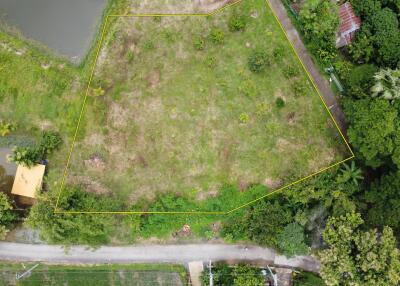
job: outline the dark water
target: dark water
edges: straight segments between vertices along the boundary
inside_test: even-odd
[[[11,154],[11,149],[7,148],[0,148],[0,192],[5,192],[3,193],[10,194],[11,192],[12,186],[14,179],[14,177],[17,167],[14,163],[11,163],[7,161],[7,154]]]
[[[54,50],[58,53],[69,57],[73,62],[77,63],[83,58],[89,47],[101,18],[102,11],[107,0],[0,0],[0,13],[1,17],[9,26],[17,28],[26,37],[38,41]]]

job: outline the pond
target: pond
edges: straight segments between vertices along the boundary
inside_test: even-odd
[[[72,62],[77,63],[84,58],[96,31],[96,27],[100,21],[102,12],[105,6],[106,0],[0,0],[0,18],[9,26],[15,28],[19,31],[26,37],[42,43],[60,54],[68,57]]]
[[[11,193],[12,185],[13,185],[14,177],[17,167],[14,163],[8,162],[7,157],[7,155],[11,153],[11,149],[9,148],[0,148],[0,191],[9,195]]]

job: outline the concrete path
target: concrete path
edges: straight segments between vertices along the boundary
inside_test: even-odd
[[[322,76],[317,68],[314,64],[312,59],[308,51],[304,45],[296,29],[292,24],[290,19],[287,14],[286,10],[281,1],[282,0],[268,0],[269,3],[275,14],[278,18],[287,35],[294,47],[302,62],[307,70],[308,71],[331,113],[335,119],[339,127],[344,135],[346,135],[346,127],[344,114],[336,98],[331,89],[328,81]]]
[[[234,245],[222,244],[193,244],[171,245],[144,245],[120,247],[116,247],[105,246],[98,249],[94,250],[81,246],[74,246],[69,248],[67,252],[62,246],[35,244],[24,244],[4,242],[0,242],[0,260],[16,261],[20,262],[29,261],[55,263],[69,263],[73,264],[92,263],[181,263],[186,264],[192,261],[244,261],[261,262],[272,265],[287,267],[294,267],[314,272],[319,272],[320,264],[316,259],[310,256],[301,256],[289,259],[283,256],[278,255],[272,249],[255,246]]]

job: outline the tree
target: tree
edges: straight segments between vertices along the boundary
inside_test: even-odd
[[[371,64],[365,64],[361,65],[358,65],[351,69],[351,70],[346,76],[343,80],[345,81],[346,90],[346,94],[354,98],[365,98],[370,97],[370,90],[374,82],[373,76],[377,72],[377,68]]]
[[[234,269],[233,273],[234,281],[233,286],[265,286],[265,279],[262,274],[260,270],[260,269],[248,266],[249,265],[239,265]]]
[[[400,59],[400,32],[398,19],[396,14],[392,10],[388,8],[384,8],[373,15],[369,20],[371,27],[371,29],[378,56],[377,61],[379,64],[391,67],[396,67]]]
[[[396,108],[387,101],[382,99],[376,99],[374,100],[366,99],[354,101],[347,101],[345,104],[345,112],[349,121],[349,125],[348,134],[349,140],[360,153],[366,161],[366,164],[373,167],[379,167],[386,159],[391,157],[395,150],[395,146],[394,142],[396,135],[400,130],[397,126],[397,118],[398,114]]]
[[[283,254],[289,257],[297,255],[308,254],[309,249],[305,242],[304,227],[297,223],[291,223],[286,225],[282,233],[278,234],[278,245]]]
[[[392,100],[400,98],[400,70],[398,69],[394,70],[390,69],[382,69],[374,75],[375,83],[371,89],[373,97],[377,97],[389,100]]]
[[[329,0],[305,0],[300,13],[300,21],[303,27],[306,37],[310,40],[316,40],[320,41],[326,45],[324,46],[334,46],[335,36],[339,24],[338,9],[336,4]]]
[[[255,73],[259,73],[265,70],[266,66],[270,64],[268,57],[268,55],[262,50],[254,50],[250,55],[248,59],[248,64],[249,70]]]
[[[369,189],[365,191],[364,199],[367,204],[366,215],[366,221],[370,226],[378,227],[385,225],[389,226],[394,229],[395,232],[400,233],[400,191],[400,173],[391,173],[383,176],[378,180],[372,183]]]
[[[27,221],[27,225],[40,231],[41,237],[45,240],[52,243],[77,244],[100,245],[108,242],[110,233],[115,222],[112,216],[97,214],[79,214],[55,213],[53,203],[55,200],[55,193],[47,193],[38,198],[38,202],[32,207]],[[66,186],[63,190],[63,196],[60,197],[58,208],[65,211],[82,211],[84,210],[109,211],[117,209],[116,204],[111,198],[99,197],[84,191],[78,187]]]
[[[357,15],[362,17],[362,19],[367,19],[374,15],[376,13],[381,10],[381,2],[378,0],[351,0],[352,8],[353,6],[354,11]]]
[[[398,285],[400,282],[400,255],[399,251],[396,247],[396,240],[390,227],[384,227],[383,232],[379,235],[376,230],[361,231],[361,227],[363,224],[360,214],[354,213],[350,213],[338,218],[333,217],[328,220],[327,225],[323,233],[323,237],[328,247],[328,248],[319,252],[321,263],[321,276],[328,286],[345,285],[352,285],[356,286],[369,285]]]
[[[13,212],[13,208],[8,198],[4,193],[0,192],[0,239],[4,239],[8,231],[8,228],[15,219],[16,217],[15,213]]]

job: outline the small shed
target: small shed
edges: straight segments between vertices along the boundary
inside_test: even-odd
[[[43,178],[45,171],[45,165],[39,164],[30,168],[20,165],[19,164],[17,169],[14,182],[11,193],[15,195],[18,195],[34,199],[37,191],[41,189]]]
[[[336,47],[339,48],[349,45],[353,41],[356,31],[360,29],[362,22],[360,18],[356,16],[353,10],[352,6],[350,2],[346,2],[339,6],[339,15],[340,23],[339,30],[337,34],[336,43]]]

